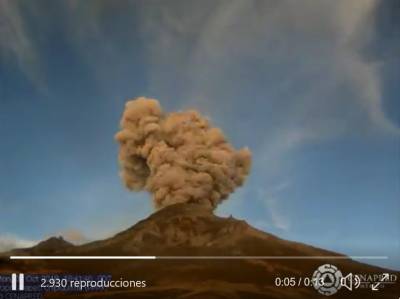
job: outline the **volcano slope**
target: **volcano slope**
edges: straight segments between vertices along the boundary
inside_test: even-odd
[[[264,298],[326,298],[311,286],[279,287],[275,286],[275,278],[294,277],[298,278],[312,277],[314,271],[323,264],[332,264],[339,268],[343,274],[376,274],[387,273],[399,275],[399,273],[354,261],[343,255],[303,244],[282,239],[254,228],[240,220],[215,216],[211,210],[195,204],[177,204],[160,210],[128,229],[110,238],[79,246],[75,246],[59,238],[52,238],[32,248],[14,250],[4,254],[0,261],[0,273],[16,273],[111,274],[113,279],[146,280],[147,288],[115,289],[103,292],[74,294],[48,293],[45,298],[183,298],[247,298],[251,299]],[[155,260],[9,260],[9,255],[51,255],[74,256],[123,256],[148,255],[161,257]],[[368,287],[355,289],[351,292],[343,286],[332,298],[398,298],[400,292],[398,282],[374,292]],[[266,258],[260,256],[300,256],[302,259]],[[203,258],[213,256],[235,257],[228,259],[219,259]],[[176,256],[186,257],[183,259],[171,259]],[[255,258],[240,258],[250,256]],[[322,257],[309,259],[316,256]]]

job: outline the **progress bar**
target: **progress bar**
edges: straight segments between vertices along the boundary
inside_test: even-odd
[[[379,260],[388,259],[388,256],[10,256],[10,260],[240,260],[253,259],[276,260],[302,260],[313,259],[317,260],[322,259],[328,259],[345,260],[349,259],[368,260]]]

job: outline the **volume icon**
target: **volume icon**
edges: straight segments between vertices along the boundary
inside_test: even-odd
[[[341,278],[341,286],[345,287],[349,290],[352,291],[354,286],[355,290],[356,289],[360,286],[361,282],[361,281],[358,275],[354,275],[351,273],[346,276]]]
[[[11,276],[11,287],[12,291],[18,291],[16,290],[23,291],[25,287],[25,279],[24,274],[18,274],[13,273]]]

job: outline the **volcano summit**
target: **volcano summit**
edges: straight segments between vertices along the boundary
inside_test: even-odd
[[[18,250],[5,254],[0,265],[1,272],[58,273],[79,273],[94,274],[106,271],[114,277],[147,280],[148,287],[141,289],[115,290],[97,293],[80,294],[79,297],[98,298],[252,298],[323,298],[313,287],[298,286],[290,287],[275,286],[275,278],[292,277],[311,277],[314,271],[322,264],[333,264],[344,273],[356,273],[375,274],[385,272],[398,275],[399,273],[371,266],[354,261],[343,255],[298,243],[284,240],[254,228],[242,220],[215,216],[212,210],[200,204],[191,204],[186,203],[172,205],[162,209],[128,229],[111,238],[79,246],[74,246],[58,239],[52,239],[30,249]],[[44,255],[49,252],[53,255],[67,256],[156,256],[160,259],[152,260],[27,260],[9,261],[7,255]],[[343,288],[335,294],[335,298],[370,298],[372,292],[370,288],[357,289],[351,292]],[[393,298],[399,290],[398,286],[387,286],[384,290],[374,293],[374,298]],[[68,295],[53,294],[48,298],[64,298]],[[295,256],[300,259],[286,259]]]

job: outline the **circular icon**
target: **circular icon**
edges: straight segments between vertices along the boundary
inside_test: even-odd
[[[320,293],[324,295],[329,296],[335,294],[341,287],[340,281],[343,276],[340,270],[336,266],[329,264],[324,264],[315,271],[313,275],[313,280],[314,288]]]

